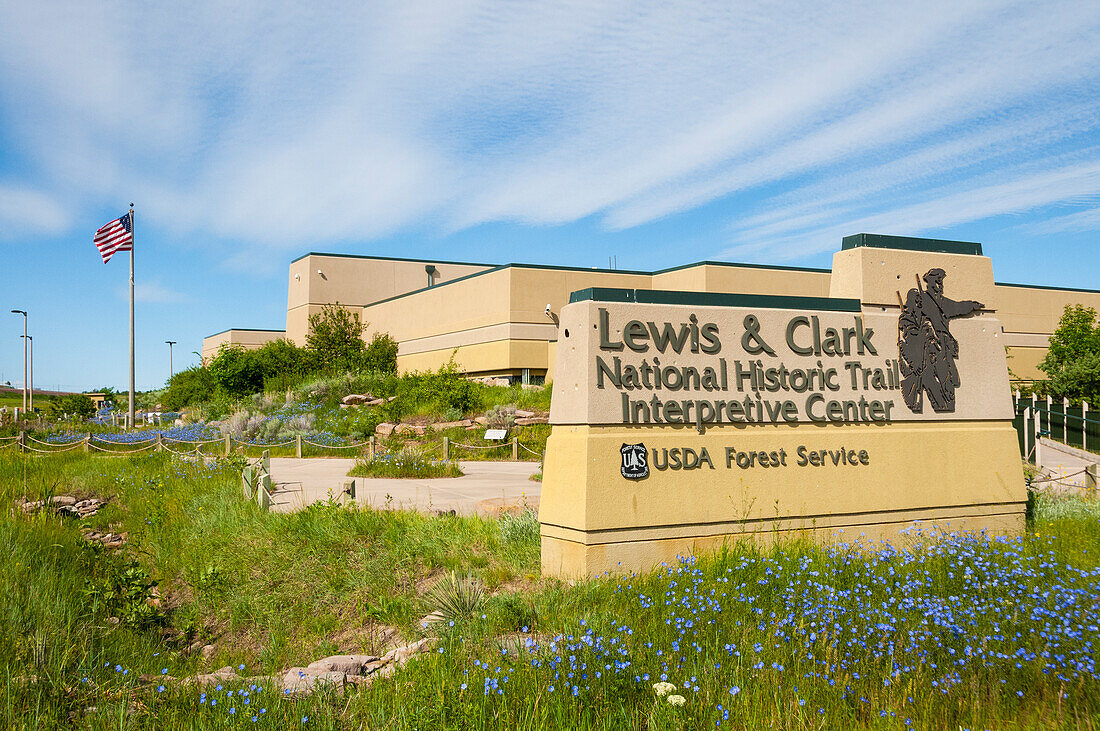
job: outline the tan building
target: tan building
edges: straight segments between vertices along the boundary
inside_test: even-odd
[[[232,328],[204,338],[201,353],[201,358],[203,365],[207,365],[222,347],[233,346],[240,346],[246,349],[257,349],[269,342],[286,337],[286,332],[281,330],[271,330]]]
[[[556,317],[575,291],[596,287],[752,294],[782,294],[829,297],[831,270],[704,261],[652,272],[517,264],[491,264],[310,253],[290,263],[286,331],[231,329],[203,340],[204,361],[225,343],[251,348],[283,336],[303,346],[310,315],[335,302],[359,310],[368,326],[364,336],[369,339],[375,332],[387,332],[399,342],[398,365],[401,371],[436,369],[453,355],[460,369],[475,376],[501,376],[535,383],[550,378],[557,338]],[[997,282],[988,306],[996,310],[1005,330],[1010,369],[1017,378],[1027,380],[1044,377],[1036,368],[1046,352],[1048,341],[1066,305],[1079,303],[1100,309],[1100,291],[1056,288]],[[945,252],[964,245],[981,254],[980,244],[864,234],[845,237],[841,249],[944,245]],[[908,291],[914,282],[897,282],[898,294]]]

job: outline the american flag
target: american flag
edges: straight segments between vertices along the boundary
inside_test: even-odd
[[[106,224],[96,231],[93,241],[102,256],[103,263],[107,263],[116,251],[125,251],[132,250],[133,240],[131,214],[127,213],[122,216]]]

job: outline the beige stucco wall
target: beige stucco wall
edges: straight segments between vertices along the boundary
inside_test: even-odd
[[[288,281],[287,312],[287,337],[299,345],[303,345],[308,326],[308,316],[326,304],[337,303],[357,307],[426,287],[428,282],[425,266],[430,264],[436,268],[433,284],[439,284],[492,268],[487,265],[413,260],[402,260],[318,254],[310,254],[290,264]]]
[[[711,263],[705,266],[706,284],[706,291],[715,292],[730,292],[754,294],[773,294],[811,296],[828,296],[830,288],[830,273],[787,269],[772,269],[715,264]]]
[[[335,302],[362,308],[362,318],[369,323],[366,338],[378,331],[387,331],[401,343],[399,363],[402,368],[438,368],[455,348],[497,341],[546,341],[555,338],[555,329],[545,313],[547,303],[557,315],[575,290],[597,287],[854,297],[887,309],[897,307],[897,294],[904,295],[916,282],[901,281],[913,253],[862,248],[837,252],[833,268],[849,285],[833,291],[831,272],[706,262],[653,274],[625,271],[570,269],[518,265],[496,268],[480,264],[396,260],[311,253],[290,265],[286,337],[300,345],[304,344],[310,315]],[[1046,337],[1054,330],[1065,304],[1078,303],[1100,309],[1100,293],[1000,285],[995,285],[988,257],[942,255],[948,271],[946,286],[949,296],[979,299],[996,312],[1005,330],[1013,375],[1025,379],[1045,377],[1036,367],[1046,353]],[[547,359],[542,354],[533,361],[512,354],[529,351],[507,348],[491,351],[506,354],[506,360],[490,364],[484,356],[463,356],[491,371],[518,371]],[[435,287],[422,291],[428,280],[423,267],[430,262],[436,267]],[[971,282],[967,292],[954,291],[954,285],[964,277]],[[508,324],[531,326],[525,330],[500,330]],[[448,282],[480,272],[484,273],[459,283]],[[388,302],[379,301],[411,292]]]
[[[285,337],[285,331],[231,329],[203,339],[201,354],[202,363],[206,364],[214,357],[222,346],[237,345],[249,350],[258,349],[269,342]]]

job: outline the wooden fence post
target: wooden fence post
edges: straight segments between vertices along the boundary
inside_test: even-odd
[[[86,455],[91,452],[91,442],[92,436],[89,432],[83,440],[83,451]]]
[[[1068,397],[1063,397],[1063,442],[1068,445],[1068,416],[1069,401]]]
[[[21,430],[19,433],[19,437],[20,451],[25,453],[27,450],[27,439],[26,432]]]
[[[513,437],[512,442],[512,457],[513,461],[518,461],[519,457],[519,446],[518,437]]]
[[[1031,408],[1025,407],[1023,414],[1023,419],[1021,429],[1023,440],[1023,455],[1026,462],[1030,454],[1030,451],[1028,447],[1029,437],[1029,422],[1031,418]]]
[[[373,458],[376,453],[376,437],[373,435],[371,435],[368,440],[369,444],[369,457]]]
[[[271,480],[269,472],[264,472],[260,477],[257,493],[258,502],[262,510],[269,510],[271,503]]]
[[[270,450],[264,449],[261,455],[261,462],[263,469],[266,473],[270,474]]]
[[[303,437],[299,434],[296,438],[296,458],[302,458],[303,446]]]
[[[1095,463],[1086,465],[1085,472],[1085,489],[1096,490],[1098,483],[1098,471],[1100,471],[1100,466]]]
[[[231,450],[231,436],[226,434],[225,441],[225,455],[226,457],[230,456]]]
[[[1082,400],[1082,449],[1087,450],[1088,414],[1089,407],[1087,401]]]
[[[155,451],[160,452],[164,451],[164,446],[163,437],[162,433],[158,432],[155,437]]]
[[[445,436],[444,435],[442,443],[443,459],[445,461],[450,461],[450,442],[449,437]]]
[[[1041,468],[1041,424],[1040,414],[1036,412],[1034,426],[1035,450],[1035,465],[1037,468]]]

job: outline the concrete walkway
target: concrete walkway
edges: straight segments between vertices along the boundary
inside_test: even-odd
[[[1086,488],[1086,478],[1083,473],[1087,465],[1100,463],[1100,455],[1075,448],[1044,437],[1041,438],[1039,451],[1042,476],[1036,480],[1036,484],[1046,487],[1055,492]]]
[[[344,483],[354,479],[357,503],[377,509],[413,509],[423,512],[452,510],[461,515],[479,514],[490,515],[498,513],[502,507],[525,506],[538,509],[541,483],[528,479],[538,470],[538,462],[503,462],[463,461],[458,462],[465,475],[459,478],[419,479],[351,478],[346,475],[355,464],[355,459],[318,459],[270,458],[273,489],[272,511],[292,512],[312,503],[333,499],[347,502],[342,492]]]

